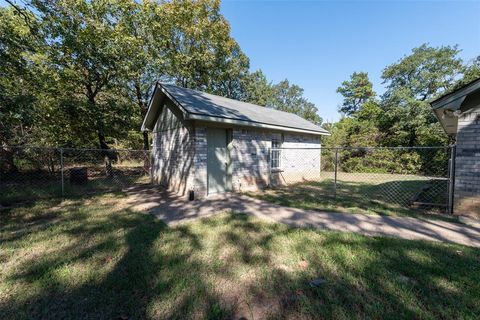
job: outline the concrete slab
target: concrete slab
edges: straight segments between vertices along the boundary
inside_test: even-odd
[[[396,217],[312,211],[280,206],[239,194],[233,193],[211,196],[201,200],[190,201],[184,196],[176,196],[155,186],[134,188],[127,190],[129,196],[127,201],[133,209],[150,212],[169,225],[174,225],[213,215],[222,212],[231,211],[250,214],[258,218],[274,222],[287,224],[300,227],[308,227],[345,232],[354,232],[369,236],[382,236],[395,237],[412,240],[425,240],[449,242],[476,247],[480,247],[480,228],[463,224],[443,221],[406,217]]]

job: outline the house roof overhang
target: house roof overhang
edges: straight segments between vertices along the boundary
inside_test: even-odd
[[[283,126],[256,121],[249,120],[233,119],[228,117],[216,116],[191,112],[176,99],[162,84],[157,82],[155,85],[154,91],[149,102],[148,110],[144,119],[141,129],[143,131],[152,131],[160,114],[162,106],[164,103],[165,99],[170,99],[181,112],[184,120],[188,120],[212,123],[230,124],[238,126],[251,127],[266,129],[315,135],[322,136],[329,136],[330,133],[321,128],[322,131],[316,131],[287,125]]]
[[[471,108],[475,105],[475,101],[471,101],[480,98],[480,79],[477,79],[456,90],[440,97],[430,103],[435,115],[448,135],[456,135],[458,126],[458,116]]]

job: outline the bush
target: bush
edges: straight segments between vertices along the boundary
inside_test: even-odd
[[[417,151],[397,149],[356,149],[352,150],[342,151],[342,155],[340,159],[340,167],[342,171],[347,172],[372,173],[385,173],[408,174],[417,174],[421,172],[422,164],[421,158]]]

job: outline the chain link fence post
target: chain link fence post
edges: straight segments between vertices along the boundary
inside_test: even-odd
[[[62,202],[64,199],[64,165],[63,152],[63,148],[60,148],[60,157],[61,175],[61,192]]]
[[[335,151],[335,156],[334,173],[334,195],[336,198],[337,192],[337,181],[338,163],[338,148],[336,148]]]
[[[268,148],[268,156],[267,160],[268,166],[268,184],[269,188],[272,188],[272,173],[271,166],[272,156],[272,152],[271,148]]]
[[[454,200],[454,193],[455,171],[455,165],[456,149],[456,145],[454,144],[449,147],[450,154],[449,156],[449,160],[448,165],[449,163],[448,184],[448,208],[447,212],[450,214],[453,214]]]

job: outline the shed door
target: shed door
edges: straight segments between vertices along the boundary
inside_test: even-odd
[[[207,166],[208,188],[208,194],[220,193],[230,190],[230,159],[228,149],[228,140],[227,129],[207,128]]]

